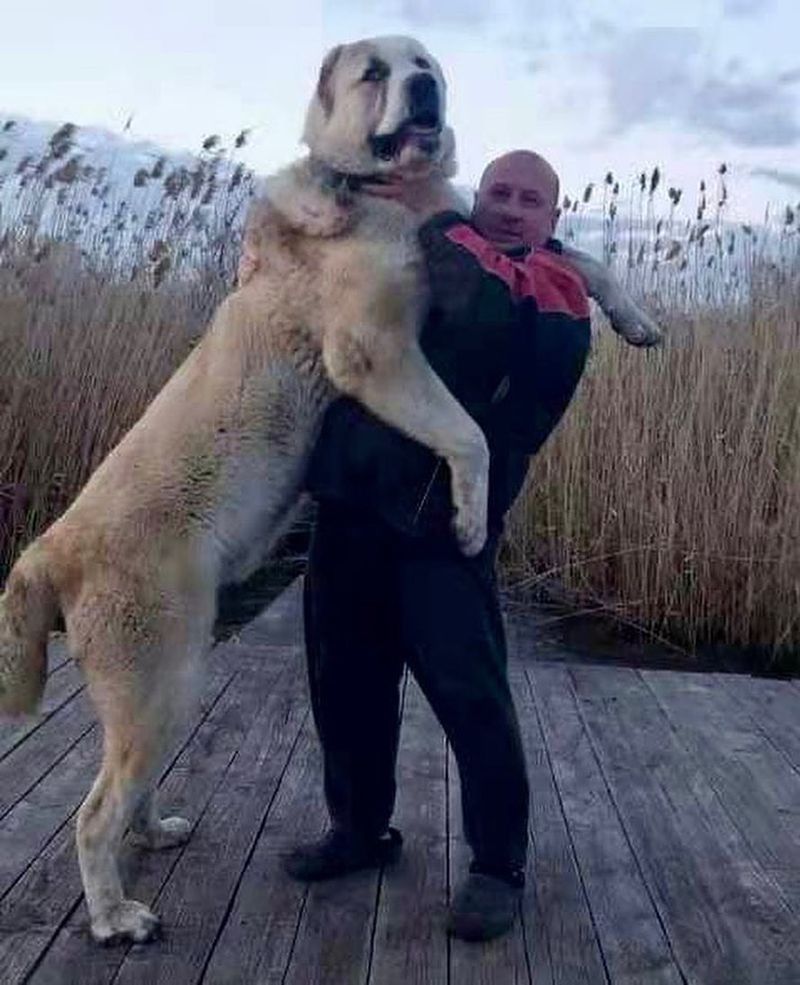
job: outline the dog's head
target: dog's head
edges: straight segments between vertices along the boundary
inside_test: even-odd
[[[407,172],[425,173],[437,168],[450,177],[455,171],[453,134],[445,124],[445,81],[438,63],[419,42],[407,37],[378,37],[336,47],[325,57],[316,90],[307,114],[303,139],[314,157],[335,169],[352,175],[374,175]]]

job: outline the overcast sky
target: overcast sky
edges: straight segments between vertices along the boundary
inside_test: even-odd
[[[668,183],[684,187],[691,202],[700,177],[712,177],[720,160],[730,164],[733,207],[743,216],[758,218],[768,200],[777,206],[800,201],[800,3],[796,0],[393,0],[302,1],[138,0],[123,4],[104,0],[4,0],[0,49],[0,113],[120,129],[133,114],[131,135],[177,149],[197,149],[203,137],[216,132],[229,139],[246,126],[254,132],[244,158],[259,172],[266,172],[296,156],[303,115],[324,52],[336,43],[374,34],[404,33],[419,37],[441,61],[448,81],[450,118],[457,132],[461,182],[473,184],[490,156],[518,145],[544,152],[561,173],[564,189],[573,193],[611,169],[623,179],[659,164]]]

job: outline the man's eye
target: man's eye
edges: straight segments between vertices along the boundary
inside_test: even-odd
[[[382,81],[388,74],[385,66],[378,64],[372,64],[367,67],[362,76],[361,81],[370,82]]]

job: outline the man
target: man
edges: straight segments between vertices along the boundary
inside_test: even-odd
[[[426,449],[378,421],[353,401],[343,398],[330,407],[311,464],[308,486],[320,504],[305,584],[305,628],[312,708],[324,755],[325,791],[332,827],[321,841],[299,847],[285,860],[288,872],[300,880],[324,879],[396,860],[403,839],[389,824],[394,802],[400,682],[404,664],[410,667],[444,729],[460,768],[465,834],[475,859],[450,908],[449,929],[463,939],[486,940],[512,927],[524,884],[529,796],[524,755],[506,672],[506,647],[493,567],[504,516],[522,486],[529,460],[560,419],[580,378],[589,347],[588,303],[579,277],[558,256],[558,244],[550,239],[557,220],[558,178],[548,163],[529,151],[515,151],[491,163],[481,179],[471,223],[451,210],[452,194],[443,180],[400,181],[368,190],[401,201],[421,217],[420,237],[433,298],[420,343],[434,369],[486,433],[491,455],[488,544],[476,558],[462,556],[450,531],[451,508],[447,468]]]

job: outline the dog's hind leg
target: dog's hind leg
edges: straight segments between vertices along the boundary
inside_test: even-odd
[[[147,768],[140,755],[124,756],[107,752],[100,772],[78,815],[77,840],[80,869],[90,917],[92,935],[99,943],[110,943],[124,939],[140,942],[151,939],[158,933],[159,919],[142,903],[124,897],[118,862],[120,844],[137,802],[142,797],[142,786],[151,779],[142,775]]]
[[[179,818],[158,818],[154,792],[177,727],[182,720],[193,686],[192,654],[171,649],[161,633],[145,647],[137,648],[130,644],[124,649],[112,639],[113,633],[94,630],[89,646],[77,649],[104,729],[104,755],[100,773],[78,814],[77,832],[79,862],[94,939],[106,943],[123,938],[139,942],[151,939],[158,932],[159,920],[144,904],[124,896],[118,862],[121,841],[129,825],[152,846],[161,848],[187,839],[190,823]]]

